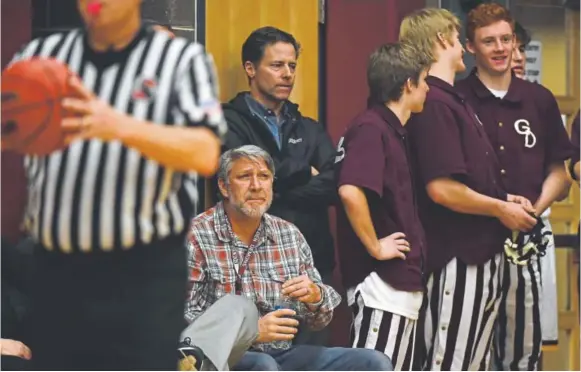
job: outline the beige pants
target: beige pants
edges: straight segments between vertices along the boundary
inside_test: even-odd
[[[191,344],[200,348],[218,371],[228,371],[229,367],[236,364],[253,343],[258,335],[258,324],[259,314],[255,304],[242,296],[226,295],[217,301],[185,329],[181,336],[181,341],[187,337],[191,339]]]

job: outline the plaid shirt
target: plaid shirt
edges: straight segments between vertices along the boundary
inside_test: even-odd
[[[188,237],[189,263],[191,292],[186,309],[186,318],[190,323],[225,294],[236,294],[236,283],[239,282],[240,294],[256,303],[261,317],[275,310],[275,305],[281,298],[282,284],[289,279],[305,274],[321,288],[322,300],[316,311],[311,311],[303,304],[296,301],[293,308],[297,313],[297,318],[315,330],[324,328],[331,321],[334,309],[342,301],[340,296],[332,287],[322,284],[320,275],[313,265],[312,253],[305,239],[296,226],[279,218],[265,214],[250,246],[247,246],[233,233],[222,203],[218,203],[215,207],[193,219]],[[291,345],[290,341],[254,345],[254,349],[265,351],[269,349],[288,349]],[[239,273],[240,267],[246,268],[240,278]]]

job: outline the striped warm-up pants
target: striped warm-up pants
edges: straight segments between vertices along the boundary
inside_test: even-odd
[[[413,353],[414,355],[416,321],[399,315],[365,306],[361,294],[357,292],[355,302],[351,306],[354,319],[351,329],[351,338],[350,343],[353,348],[361,348],[374,349],[381,352],[390,357],[395,371],[408,371],[412,369]]]
[[[423,370],[487,370],[489,365],[492,338],[502,294],[502,280],[505,262],[503,255],[498,254],[482,265],[467,265],[454,258],[441,270],[432,274],[428,280],[424,319],[424,344],[422,348],[426,352]]]
[[[504,292],[499,312],[494,344],[494,356],[495,368],[499,370],[536,370],[540,359],[542,343],[556,344],[558,336],[555,267],[555,249],[553,236],[551,234],[545,257],[533,257],[526,266],[519,266],[506,263],[503,284]],[[544,231],[552,229],[547,217],[542,219],[545,224]]]

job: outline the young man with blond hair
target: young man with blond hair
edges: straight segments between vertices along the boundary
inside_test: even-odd
[[[503,293],[495,335],[495,362],[500,370],[536,370],[541,353],[541,340],[556,344],[558,337],[554,243],[549,220],[550,206],[568,190],[569,184],[564,163],[571,155],[568,136],[562,122],[558,105],[552,93],[541,85],[517,78],[511,70],[511,61],[515,53],[515,23],[508,10],[498,3],[483,3],[468,13],[466,28],[468,51],[475,56],[476,67],[467,78],[457,83],[457,88],[475,110],[481,121],[500,163],[502,180],[507,192],[522,195],[533,202],[537,225],[530,234],[522,235],[522,243],[532,241],[543,258],[533,254],[529,259],[518,264],[506,264],[503,281]],[[540,238],[536,243],[535,234]]]
[[[338,239],[343,278],[354,319],[351,329],[351,347],[379,350],[390,357],[396,370],[411,370],[414,357],[414,343],[416,325],[423,299],[423,266],[427,254],[423,228],[419,219],[413,172],[409,157],[409,144],[405,127],[411,114],[422,110],[428,88],[425,80],[431,60],[420,53],[414,46],[397,43],[382,45],[372,53],[368,62],[367,75],[370,95],[367,109],[354,118],[339,143],[337,161],[339,193],[344,209],[338,212]]]
[[[462,59],[464,50],[459,40],[459,20],[445,9],[422,9],[406,17],[401,24],[400,39],[424,49],[435,61],[430,67],[427,81],[430,88],[423,112],[412,116],[408,126],[415,168],[419,171],[420,179],[419,185],[420,215],[425,231],[429,251],[426,268],[428,275],[424,338],[426,351],[424,370],[484,370],[488,367],[492,334],[502,294],[501,289],[504,260],[502,254],[503,244],[510,230],[529,231],[537,221],[529,215],[533,209],[528,199],[506,193],[501,186],[500,171],[497,159],[480,121],[462,96],[453,85],[456,73],[466,69]]]

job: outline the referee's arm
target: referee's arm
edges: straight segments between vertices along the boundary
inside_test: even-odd
[[[68,98],[63,101],[64,108],[80,116],[63,119],[63,128],[67,134],[67,142],[79,139],[99,138],[106,141],[119,140],[125,145],[137,150],[147,157],[166,167],[185,172],[194,171],[204,176],[213,175],[217,169],[220,153],[221,139],[226,131],[226,125],[216,91],[216,78],[214,74],[213,62],[209,56],[201,52],[196,54],[187,62],[185,71],[178,73],[175,91],[177,98],[177,109],[185,118],[186,126],[168,126],[140,120],[116,110],[89,91],[76,79],[71,79],[71,88],[80,98]]]

